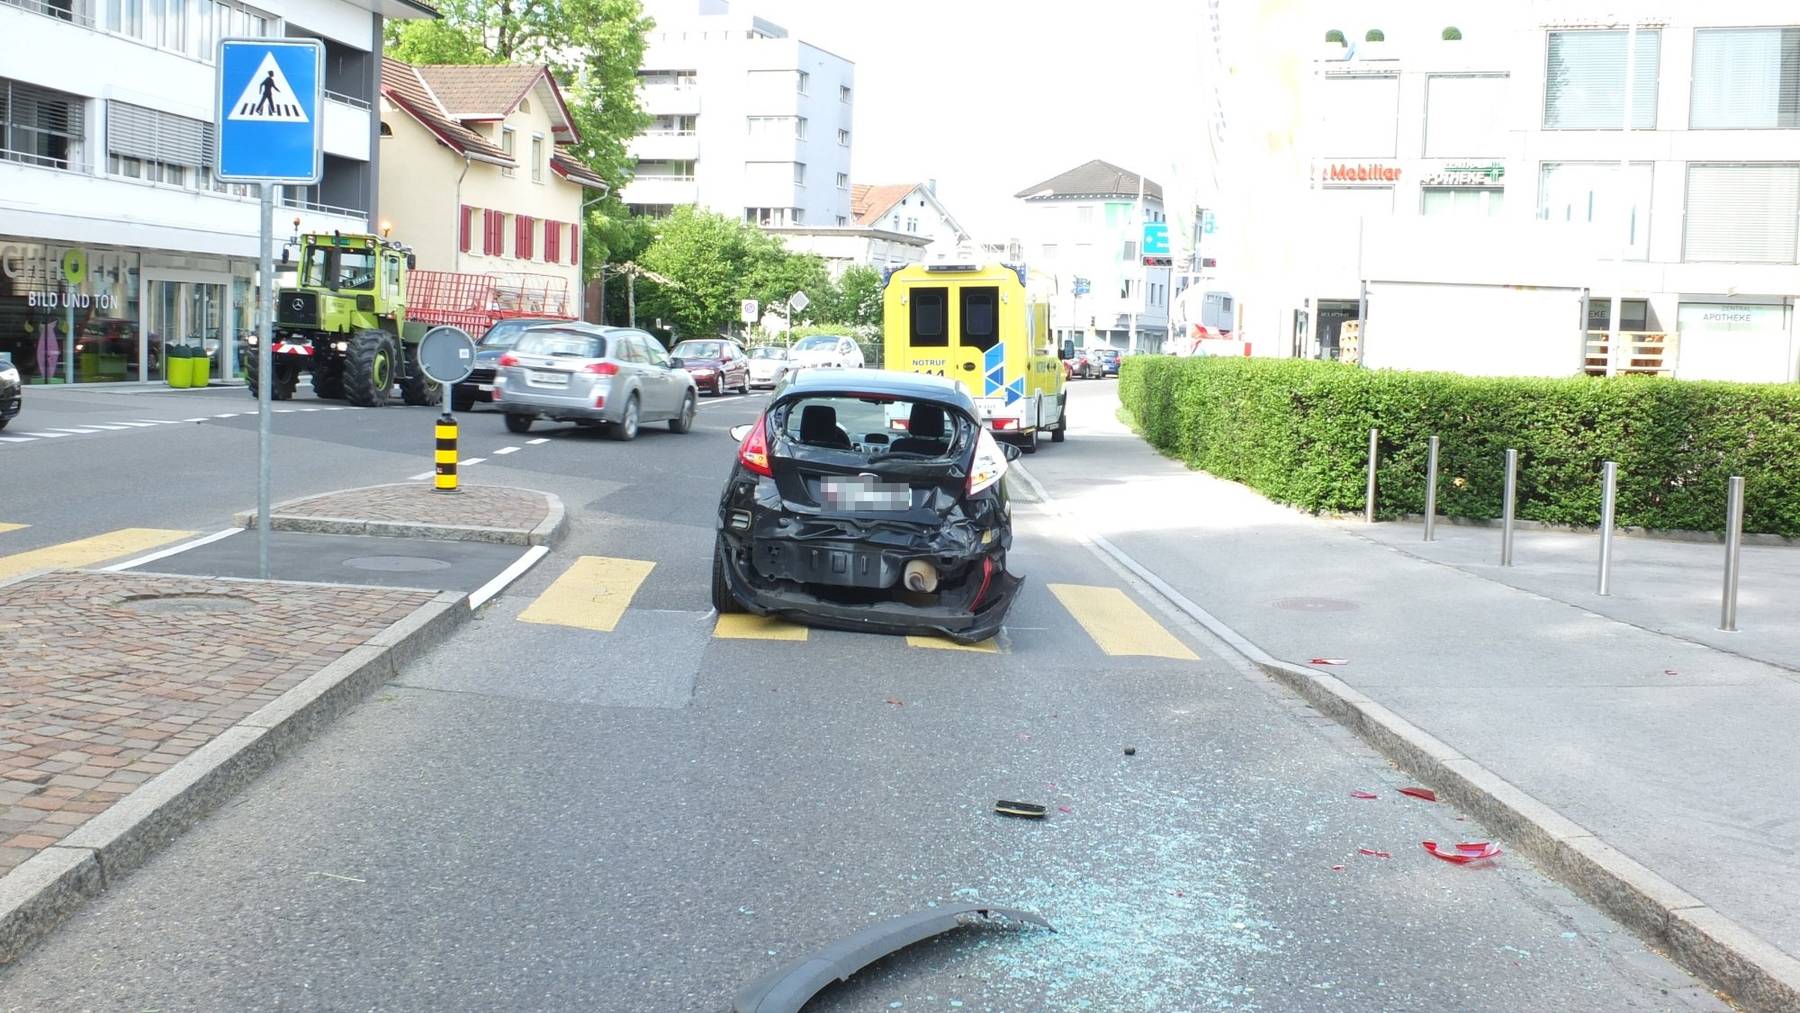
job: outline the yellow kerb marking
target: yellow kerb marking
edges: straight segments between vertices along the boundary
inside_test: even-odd
[[[0,558],[0,579],[37,569],[85,567],[141,552],[194,536],[197,532],[159,529],[127,528],[87,538],[66,542]]]
[[[647,561],[582,555],[519,615],[520,621],[612,632],[629,606],[636,591],[656,564]]]
[[[1112,656],[1136,656],[1159,657],[1181,660],[1198,660],[1194,653],[1119,589],[1110,587],[1057,584],[1048,584],[1049,589],[1104,652]]]
[[[24,529],[30,525],[18,523],[0,522],[0,533]]]
[[[806,641],[808,637],[808,628],[772,617],[734,613],[720,615],[712,635],[717,638],[786,641]]]
[[[995,654],[1001,653],[993,638],[973,644],[962,644],[945,638],[924,636],[906,636],[906,643],[911,647]]]

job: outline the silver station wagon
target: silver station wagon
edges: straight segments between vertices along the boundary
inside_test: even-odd
[[[508,431],[526,433],[536,419],[543,418],[589,426],[605,425],[614,439],[633,440],[641,424],[666,420],[672,432],[684,433],[690,430],[696,413],[697,391],[693,378],[648,333],[626,328],[573,324],[534,327],[499,359],[493,395],[495,406],[504,412]]]

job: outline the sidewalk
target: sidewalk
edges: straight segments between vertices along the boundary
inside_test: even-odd
[[[1110,416],[1115,405],[1107,387],[1084,395],[1070,440],[1025,462],[1061,508],[1268,654],[1303,666],[1315,658],[1346,659],[1344,666],[1318,667],[1575,823],[1569,836],[1593,835],[1692,896],[1653,897],[1665,913],[1704,904],[1784,952],[1761,964],[1793,975],[1800,946],[1800,794],[1792,788],[1800,757],[1800,638],[1791,603],[1800,600],[1800,548],[1746,548],[1737,635],[1717,632],[1723,547],[1618,538],[1611,599],[1593,594],[1595,536],[1521,531],[1510,571],[1497,567],[1499,531],[1439,525],[1439,542],[1423,544],[1418,525],[1364,525],[1310,517],[1161,457]],[[1750,991],[1743,978],[1713,966],[1692,968]],[[1602,898],[1612,913],[1642,930],[1622,909],[1642,900]]]

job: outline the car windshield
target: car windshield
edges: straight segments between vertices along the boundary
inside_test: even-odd
[[[371,251],[351,249],[334,249],[328,246],[314,246],[310,250],[303,268],[301,284],[306,287],[344,289],[368,289],[373,287],[375,278],[375,257]]]
[[[539,329],[526,332],[517,342],[516,351],[525,354],[557,357],[600,358],[605,357],[605,341],[600,336],[557,329]]]
[[[945,457],[961,444],[959,433],[968,424],[957,412],[939,403],[881,396],[834,395],[801,397],[784,405],[780,429],[793,444],[863,453],[871,460],[889,456]]]
[[[777,360],[784,359],[788,356],[786,350],[775,346],[765,346],[752,349],[749,353],[750,357],[754,359]]]
[[[495,323],[478,343],[485,348],[510,349],[519,342],[520,338],[532,328],[544,326],[544,321],[511,320]]]
[[[677,357],[696,359],[717,359],[723,356],[723,343],[715,341],[684,341],[677,345],[673,353]]]
[[[813,336],[802,339],[794,345],[794,351],[827,351],[834,350],[841,339],[836,336]]]

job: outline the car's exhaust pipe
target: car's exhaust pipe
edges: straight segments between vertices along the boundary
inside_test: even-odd
[[[938,583],[938,572],[932,564],[924,560],[912,560],[906,564],[903,573],[903,583],[909,590],[919,593],[930,593],[936,590]]]

